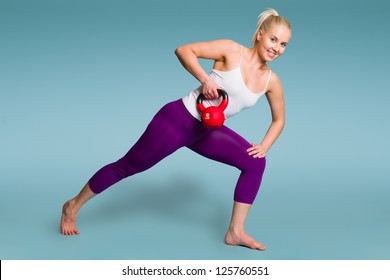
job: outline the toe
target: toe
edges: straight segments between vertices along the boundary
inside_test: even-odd
[[[266,247],[260,243],[256,242],[256,247],[255,248],[263,251],[267,248]]]

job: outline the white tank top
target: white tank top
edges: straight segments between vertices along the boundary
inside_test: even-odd
[[[209,75],[211,79],[219,85],[228,93],[229,99],[228,105],[224,112],[226,119],[240,112],[241,110],[246,109],[255,105],[260,96],[265,94],[272,73],[271,69],[264,89],[262,92],[254,93],[248,89],[243,79],[241,71],[241,58],[240,59],[240,64],[235,68],[228,71],[222,71],[213,69]],[[201,116],[197,108],[197,99],[201,91],[201,86],[194,90],[187,96],[183,97],[182,100],[189,113],[199,120],[201,120]],[[203,102],[206,107],[219,105],[221,101],[220,99],[205,100]],[[241,47],[241,56],[242,58],[242,45]]]

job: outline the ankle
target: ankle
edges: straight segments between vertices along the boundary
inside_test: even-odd
[[[231,235],[236,236],[242,235],[245,231],[244,232],[244,227],[240,226],[230,226],[228,230],[228,231]]]
[[[77,201],[74,197],[73,199],[69,200],[65,203],[64,208],[66,208],[68,210],[72,210],[72,211],[76,210],[76,212],[79,207],[77,205]]]

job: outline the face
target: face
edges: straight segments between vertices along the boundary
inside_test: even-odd
[[[266,32],[259,31],[257,38],[258,40],[257,48],[260,56],[264,61],[269,62],[274,60],[278,57],[283,54],[286,48],[291,36],[291,32],[289,28],[283,25],[276,25],[272,27]]]

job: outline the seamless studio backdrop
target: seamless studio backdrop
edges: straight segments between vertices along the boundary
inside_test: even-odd
[[[390,259],[389,149],[390,135],[388,122],[390,101],[388,75],[390,40],[385,27],[390,26],[388,1],[348,0],[308,1],[260,1],[186,0],[157,1],[55,0],[2,0],[0,7],[0,259]],[[268,247],[265,252],[227,246],[222,242],[229,222],[238,170],[203,158],[183,148],[148,171],[123,181],[89,202],[80,213],[78,223],[81,235],[66,238],[58,231],[63,202],[75,195],[97,169],[123,155],[139,137],[154,114],[166,102],[180,98],[199,85],[184,69],[173,53],[176,47],[190,42],[229,38],[249,47],[259,12],[272,6],[291,21],[293,36],[285,54],[269,66],[279,75],[284,87],[287,119],[285,130],[268,154],[265,175],[258,197],[248,217],[246,231]],[[265,98],[261,98],[256,106],[228,120],[226,124],[253,143],[261,140],[270,122],[270,112]],[[202,61],[208,72],[212,63]]]

